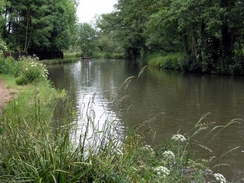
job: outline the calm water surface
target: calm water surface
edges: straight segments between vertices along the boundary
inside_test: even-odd
[[[124,131],[129,128],[131,129],[139,124],[143,124],[141,132],[147,142],[153,146],[158,147],[163,143],[165,139],[169,138],[179,130],[183,134],[188,133],[203,115],[210,112],[210,113],[203,122],[207,123],[215,122],[215,125],[226,125],[233,119],[237,118],[244,119],[244,77],[233,77],[209,75],[200,75],[186,74],[169,71],[162,71],[150,68],[146,68],[143,73],[138,79],[137,77],[140,71],[138,67],[125,61],[113,60],[98,60],[91,60],[81,61],[72,64],[49,66],[49,76],[55,87],[59,89],[66,89],[74,100],[74,105],[79,113],[87,109],[83,106],[91,105],[91,99],[95,113],[94,117],[97,125],[103,126],[104,121],[116,121],[116,124],[121,133],[118,135],[123,136]],[[219,169],[213,168],[214,172],[219,172],[224,174],[228,181],[233,182],[243,182],[244,174],[244,122],[239,121],[236,123],[232,124],[225,129],[210,143],[207,142],[214,137],[210,135],[205,138],[206,132],[196,136],[196,140],[203,140],[202,144],[208,144],[206,145],[214,151],[201,150],[200,155],[205,158],[214,157],[221,157],[221,163],[228,164]],[[116,108],[111,102],[119,91],[118,98],[125,98]],[[128,81],[121,90],[122,83],[130,76],[136,76],[130,82],[127,88]],[[217,158],[212,161],[212,166],[218,164],[220,159]],[[236,150],[223,155],[236,146],[240,147]],[[156,136],[152,144],[151,139],[156,132]],[[83,116],[79,116],[81,121]]]

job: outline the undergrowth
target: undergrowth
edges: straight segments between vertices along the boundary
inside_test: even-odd
[[[159,55],[153,56],[152,58],[148,58],[147,63],[150,66],[152,66],[160,68],[176,70],[181,70],[181,62],[183,61],[183,57],[182,53],[170,53],[172,54],[162,55],[163,56]]]

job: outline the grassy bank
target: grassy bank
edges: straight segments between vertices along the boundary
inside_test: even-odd
[[[82,57],[83,53],[80,53],[77,52],[73,53],[66,53],[65,52],[64,57],[65,58],[61,59],[44,60],[40,61],[46,65],[62,64],[76,62],[79,60],[82,60]],[[124,59],[124,55],[123,54],[115,53],[106,53],[100,52],[96,52],[90,57],[93,58],[99,58],[116,59]]]
[[[166,69],[183,71],[190,72],[203,72],[203,70],[201,64],[195,63],[193,62],[193,58],[187,57],[182,53],[180,52],[176,53],[165,53],[161,54],[157,53],[150,55],[148,55],[145,61],[149,66]]]
[[[107,119],[106,124],[110,124],[103,129],[103,131],[97,130],[95,119],[96,112],[92,107],[93,103],[92,98],[84,111],[85,130],[77,137],[78,141],[74,143],[73,138],[79,128],[77,123],[75,123],[76,115],[72,107],[70,107],[65,91],[58,91],[52,88],[46,76],[45,66],[37,64],[38,62],[32,59],[24,59],[19,63],[0,60],[2,64],[9,65],[2,68],[0,77],[5,79],[9,87],[14,88],[18,90],[18,97],[10,102],[4,112],[3,118],[1,119],[0,144],[1,148],[0,155],[0,182],[41,182],[50,183],[57,182],[61,183],[68,182],[104,182],[108,183],[133,182],[166,182],[215,182],[226,182],[225,178],[220,174],[211,171],[209,167],[212,162],[207,159],[202,159],[198,157],[196,151],[192,147],[201,147],[205,149],[211,150],[193,139],[203,132],[206,136],[206,129],[209,128],[209,134],[214,140],[214,135],[220,133],[222,129],[227,127],[237,121],[232,121],[225,126],[218,126],[210,128],[211,124],[205,122],[206,115],[194,124],[191,132],[182,135],[179,131],[166,141],[159,145],[153,148],[144,142],[140,132],[147,122],[142,122],[121,139],[114,136],[112,132],[114,122]],[[91,140],[88,129],[92,127],[92,132],[95,137],[99,137],[93,147],[87,146],[87,142]],[[58,114],[63,118],[53,118],[54,111],[57,105],[59,106]],[[126,88],[133,77],[126,79],[123,85]],[[40,73],[45,75],[40,76],[35,73]]]
[[[45,60],[40,61],[46,65],[49,65],[62,64],[76,62],[79,60],[81,60],[82,54],[83,53],[79,53],[75,52],[76,53],[66,53],[65,52],[64,57],[63,59],[59,59]]]
[[[114,59],[124,59],[125,58],[123,53],[111,53],[99,52],[95,52],[94,54],[93,52],[92,58],[99,58]]]
[[[169,54],[157,54],[149,55],[146,59],[146,63],[150,66],[161,68],[167,69],[178,70],[182,70],[183,54],[181,53],[173,53]]]
[[[236,55],[233,59],[232,63],[223,65],[223,63],[228,62],[225,60],[229,60],[223,58],[217,61],[215,60],[210,61],[209,59],[204,57],[202,58],[196,58],[196,57],[192,55],[188,55],[188,56],[183,53],[178,52],[180,53],[157,53],[151,54],[147,56],[144,62],[150,66],[166,69],[177,70],[188,72],[207,73],[212,74],[233,75],[244,75],[243,66],[242,56],[240,56]]]

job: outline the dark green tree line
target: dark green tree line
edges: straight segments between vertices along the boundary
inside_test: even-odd
[[[73,35],[75,34],[76,12],[76,1],[68,0],[55,0],[51,1],[43,0],[5,0],[1,10],[2,14],[0,21],[1,34],[2,38],[7,44],[11,50],[18,51],[22,51],[27,52],[28,50],[41,51],[54,50],[58,50],[67,49],[74,40]]]
[[[244,13],[244,0],[218,0],[216,1],[208,0],[119,0],[115,12],[101,16],[103,20],[97,25],[104,31],[110,32],[113,31],[117,38],[123,46],[126,54],[128,58],[143,59],[147,55],[153,53],[172,52],[181,52],[185,54],[186,69],[191,70],[200,70],[206,72],[231,73],[240,72],[244,72],[242,58],[244,22],[243,23]]]

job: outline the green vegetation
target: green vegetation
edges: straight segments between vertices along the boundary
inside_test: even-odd
[[[220,0],[216,2],[208,0],[191,0],[187,1],[177,0],[160,1],[154,0],[140,0],[136,1],[122,0],[116,4],[114,12],[97,17],[96,22],[90,24],[86,23],[77,23],[75,14],[78,1],[72,0],[65,0],[50,2],[46,0],[20,0],[6,0],[0,2],[0,32],[1,36],[0,40],[0,52],[6,52],[6,48],[12,51],[20,51],[27,52],[31,55],[36,52],[46,52],[69,51],[73,53],[79,52],[81,56],[98,58],[102,57],[107,58],[126,58],[140,63],[152,65],[168,69],[217,74],[244,75],[243,50],[243,18],[244,2],[237,0]],[[74,59],[65,58],[61,63],[72,62]],[[62,60],[56,60],[49,64],[59,63]],[[3,40],[7,45],[2,44]],[[157,55],[153,59],[152,55]]]
[[[78,25],[77,40],[77,44],[80,49],[83,53],[83,56],[88,57],[86,56],[91,56],[93,52],[95,52],[97,48],[97,37],[96,33],[97,31],[88,24],[87,23],[83,23]]]
[[[124,138],[115,136],[112,132],[114,129],[114,121],[109,121],[109,116],[102,129],[104,130],[97,129],[92,98],[85,108],[83,115],[85,124],[81,134],[79,123],[81,122],[76,122],[76,115],[72,107],[70,107],[65,91],[57,91],[52,88],[46,77],[35,80],[30,79],[28,84],[23,86],[18,86],[13,82],[14,78],[12,72],[17,67],[20,69],[20,73],[24,73],[26,69],[22,66],[37,72],[41,69],[46,73],[44,66],[36,64],[35,58],[27,58],[19,62],[12,62],[12,65],[7,62],[10,73],[1,74],[0,77],[6,79],[8,85],[18,90],[18,97],[13,99],[8,105],[4,111],[3,116],[0,120],[0,142],[1,148],[0,155],[0,182],[7,182],[90,182],[166,182],[187,182],[191,181],[200,182],[210,181],[226,182],[225,176],[211,171],[209,167],[217,167],[221,166],[221,158],[228,153],[238,148],[234,148],[221,156],[218,162],[208,159],[202,159],[196,156],[199,149],[213,151],[201,143],[204,138],[198,138],[203,136],[211,141],[225,128],[234,123],[240,121],[234,120],[223,126],[213,126],[214,124],[205,120],[207,113],[193,126],[193,130],[183,135],[178,132],[171,138],[152,148],[144,142],[141,132],[144,128],[147,121],[143,122],[125,134]],[[127,88],[130,81],[133,77],[129,77],[121,86]],[[52,116],[55,114],[55,110],[57,110],[59,118]],[[138,78],[143,73],[139,72]],[[0,59],[2,64],[4,59]],[[22,67],[18,67],[19,63]]]
[[[179,53],[174,53],[170,54],[166,54],[165,56],[158,55],[158,56],[154,54],[155,55],[149,56],[145,59],[149,61],[147,61],[149,66],[152,66],[167,69],[181,70],[183,65],[182,62],[184,61],[184,57],[183,54]]]
[[[189,1],[171,0],[167,1],[145,0],[132,1],[126,0],[118,1],[115,12],[103,15],[97,19],[96,28],[88,24],[76,24],[75,11],[77,5],[76,1],[66,0],[53,1],[41,0],[5,0],[0,2],[0,76],[7,81],[8,86],[17,90],[18,97],[13,96],[12,100],[4,110],[3,115],[0,119],[0,182],[136,182],[215,182],[227,182],[223,175],[212,172],[209,167],[213,168],[221,166],[221,160],[224,155],[238,148],[234,148],[222,155],[217,163],[207,159],[197,158],[197,149],[201,148],[210,151],[211,149],[203,145],[199,139],[199,134],[204,133],[204,137],[211,141],[225,128],[238,121],[234,120],[223,126],[213,126],[204,120],[206,116],[202,117],[193,127],[192,131],[183,135],[178,132],[170,139],[152,148],[144,142],[140,132],[143,122],[132,131],[127,132],[123,139],[115,137],[110,131],[113,127],[113,122],[107,120],[103,131],[96,129],[94,118],[96,112],[92,108],[93,100],[88,105],[84,113],[85,129],[78,137],[79,141],[74,141],[74,134],[79,133],[74,110],[70,106],[66,92],[53,89],[47,78],[47,71],[44,64],[48,61],[39,62],[35,57],[20,58],[18,63],[11,58],[5,59],[1,55],[8,50],[21,51],[74,50],[72,54],[65,54],[65,60],[55,60],[47,64],[72,62],[83,56],[114,58],[127,58],[158,67],[180,70],[227,74],[244,74],[243,65],[243,28],[242,24],[244,3],[236,0],[202,1]],[[96,145],[91,147],[87,145],[91,140]],[[55,119],[55,112],[59,113],[60,118]],[[124,84],[128,87],[129,77]],[[93,134],[88,136],[90,127]]]
[[[76,62],[81,59],[82,55],[82,53],[75,52],[73,53],[64,53],[64,57],[63,59],[59,59],[45,60],[40,61],[46,65],[62,64]]]
[[[147,57],[150,55],[163,52],[162,57],[165,57],[164,53],[172,54],[181,52],[185,57],[180,67],[184,70],[189,71],[194,71],[208,73],[212,73],[238,75],[244,74],[243,65],[243,21],[242,23],[243,16],[244,2],[237,0],[221,0],[217,1],[203,0],[191,0],[187,1],[177,0],[160,1],[156,0],[140,0],[136,1],[122,0],[116,4],[116,11],[109,14],[103,14],[97,24],[101,31],[109,35],[112,40],[119,43],[123,49],[127,58],[139,61],[147,64]],[[166,63],[170,68],[179,69],[179,66],[174,63]],[[160,63],[155,65],[161,66]]]
[[[81,24],[77,24],[77,39],[75,43],[77,50],[81,50],[81,55],[85,57],[100,58],[110,58],[115,59],[113,58],[119,59],[124,58],[124,54],[122,49],[116,41],[115,41],[110,37],[111,35],[98,30],[91,25],[86,23],[79,23]]]
[[[76,7],[77,5],[75,1],[67,0],[52,1],[44,0],[5,0],[0,2],[0,10],[1,14],[0,19],[0,31],[1,37],[6,43],[9,49],[13,51],[33,52],[52,51],[57,51],[67,49],[74,41],[76,17]]]

